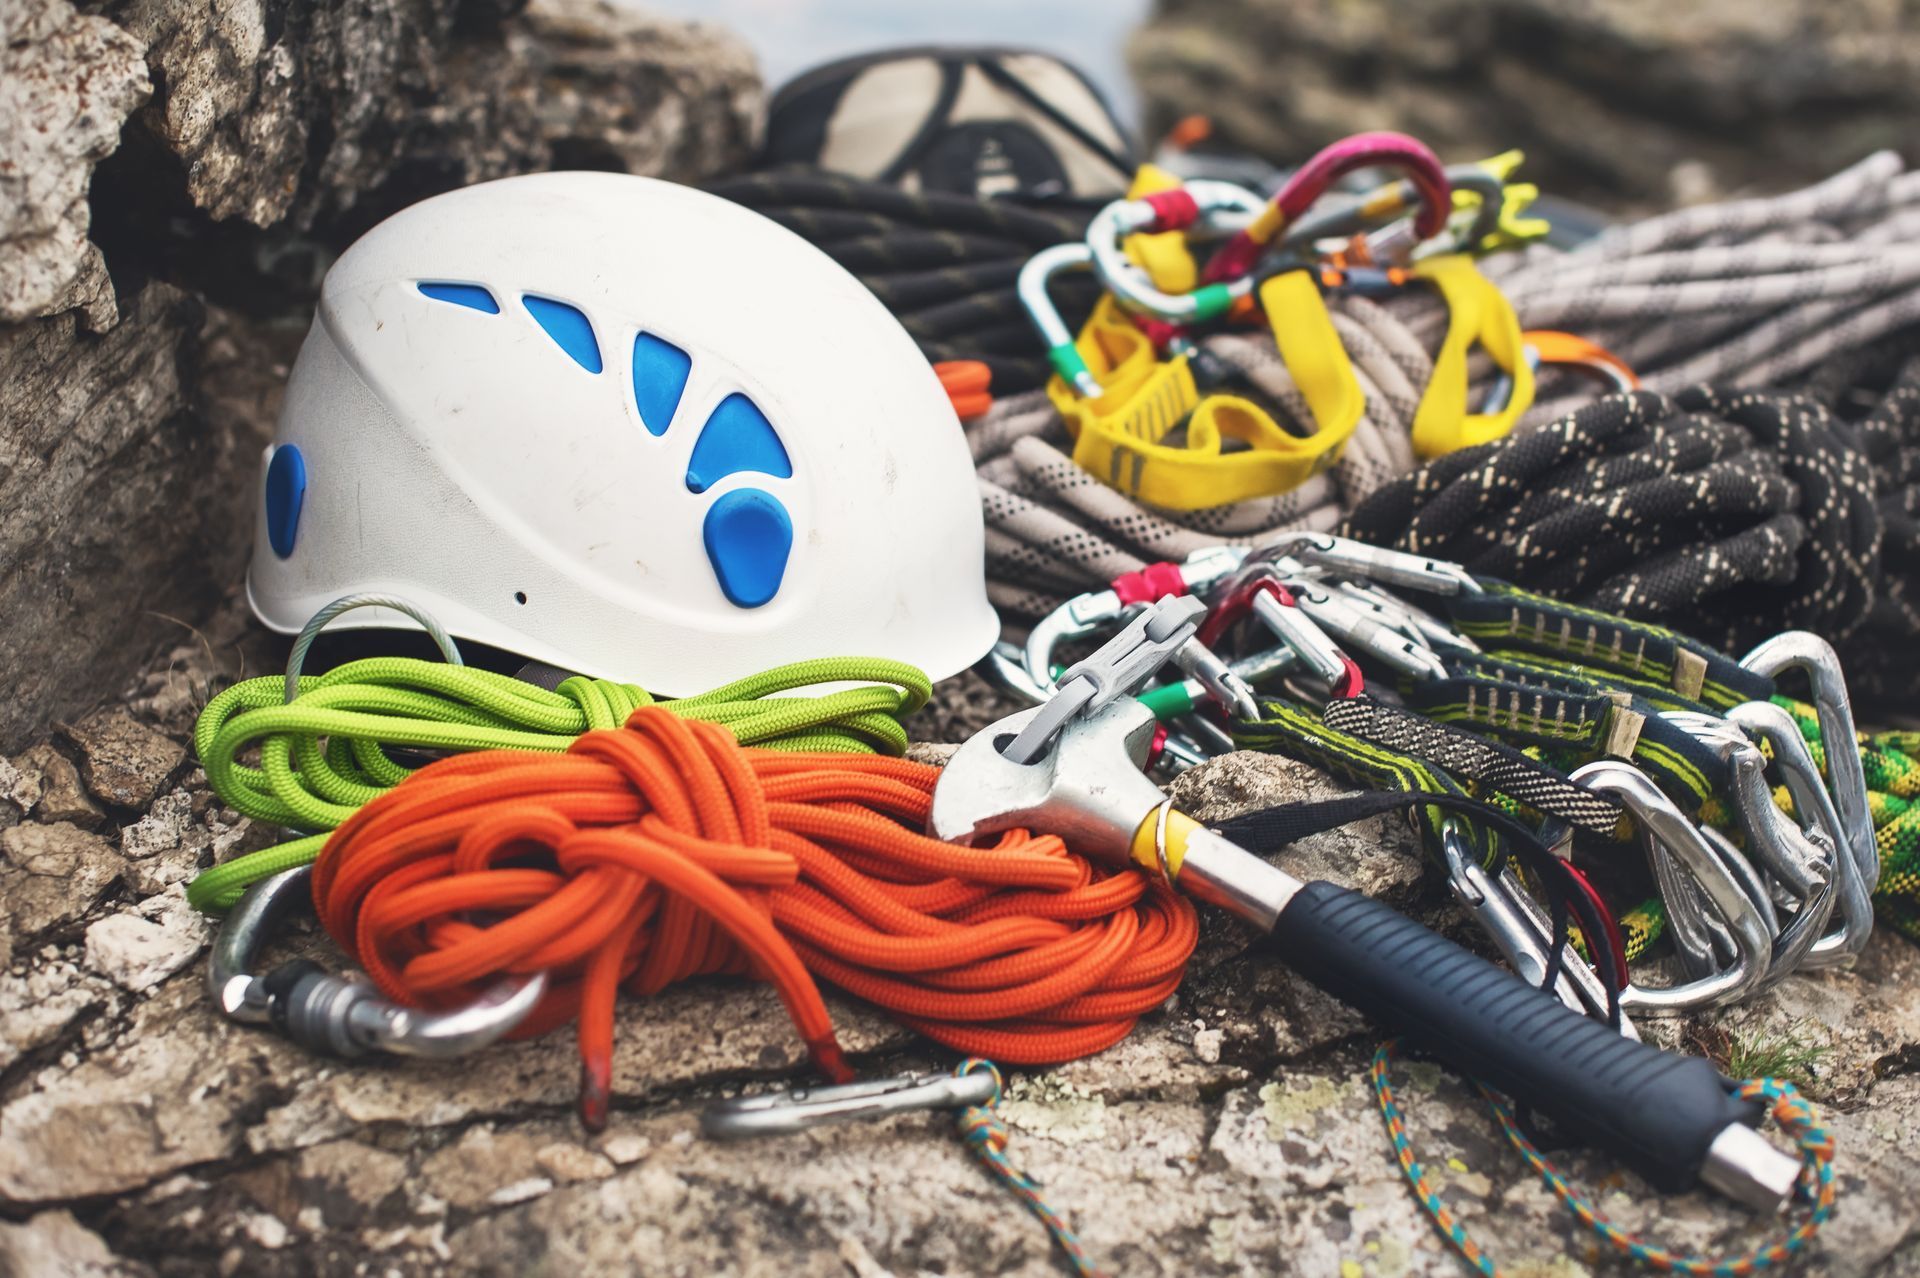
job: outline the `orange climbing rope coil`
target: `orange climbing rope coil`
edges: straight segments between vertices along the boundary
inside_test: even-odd
[[[897,758],[791,753],[741,747],[725,729],[650,706],[636,710],[623,729],[587,732],[563,755],[494,751],[451,757],[428,766],[354,815],[328,841],[314,866],[313,895],[323,926],[389,996],[415,1005],[458,1006],[504,974],[550,973],[549,994],[516,1034],[535,1035],[578,1017],[583,1070],[580,1112],[590,1127],[604,1124],[610,1092],[615,1003],[620,988],[644,997],[697,974],[745,974],[773,982],[818,1068],[838,1082],[850,1078],[815,977],[889,1010],[899,1021],[956,1050],[1023,1064],[1059,1063],[1107,1048],[1174,992],[1198,935],[1192,904],[1141,872],[1095,866],[1054,837],[1008,832],[994,847],[964,848],[921,835],[939,769]]]

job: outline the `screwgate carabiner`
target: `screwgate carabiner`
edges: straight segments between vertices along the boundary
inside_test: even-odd
[[[248,972],[269,929],[302,901],[310,902],[310,865],[301,865],[253,884],[229,914],[215,940],[209,966],[209,989],[224,1015],[240,1023],[273,1025],[296,1044],[319,1053],[350,1058],[374,1052],[435,1059],[461,1056],[491,1044],[522,1023],[546,993],[546,973],[499,983],[468,1007],[449,1011],[426,1011],[393,1003],[370,984],[328,974],[310,962],[289,963],[262,977]]]
[[[1226,283],[1208,284],[1184,296],[1165,293],[1146,281],[1125,254],[1124,243],[1129,235],[1199,227],[1226,232],[1239,230],[1266,205],[1258,194],[1226,182],[1196,179],[1160,196],[1117,200],[1100,210],[1088,225],[1086,236],[1092,267],[1099,281],[1125,309],[1175,324],[1202,322],[1225,314],[1237,299],[1251,296],[1257,281],[1249,274]],[[1187,198],[1184,213],[1172,212],[1178,201],[1161,198],[1183,192]]]

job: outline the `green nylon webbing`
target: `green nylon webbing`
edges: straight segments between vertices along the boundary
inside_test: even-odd
[[[1615,674],[1532,654],[1497,651],[1448,659],[1449,676],[1420,682],[1404,681],[1400,689],[1407,706],[1442,723],[1463,725],[1518,746],[1547,748],[1563,771],[1602,754],[1615,705],[1611,693],[1628,693],[1627,708],[1642,716],[1630,757],[1668,791],[1690,816],[1732,782],[1728,763],[1686,729],[1659,717],[1660,709],[1694,709],[1711,714],[1710,708],[1653,685],[1657,700],[1651,702],[1640,694],[1648,685]]]
[[[296,701],[284,702],[284,679],[277,675],[244,681],[213,697],[195,725],[195,748],[213,790],[224,804],[255,820],[310,831],[329,831],[411,774],[412,769],[391,756],[395,750],[454,753],[497,748],[560,753],[587,731],[619,727],[634,710],[656,700],[637,686],[575,676],[551,691],[506,675],[412,658],[384,657],[350,662],[322,675],[302,677]],[[691,697],[663,702],[677,713],[722,725],[745,744],[795,751],[902,754],[909,743],[901,719],[922,707],[932,693],[929,679],[913,665],[883,659],[831,658],[791,663]],[[217,866],[194,879],[187,894],[196,909],[228,909],[250,883],[316,857],[325,834],[316,834]],[[819,696],[781,696],[794,689],[840,683],[860,684]],[[258,766],[238,762],[247,750],[258,747]]]
[[[1772,695],[1772,680],[1742,667],[1736,659],[1673,631],[1542,596],[1493,579],[1482,579],[1483,592],[1450,597],[1445,603],[1460,632],[1487,647],[1507,647],[1606,672],[1638,679],[1675,691],[1682,681],[1677,668],[1682,654],[1697,662],[1704,672],[1698,699],[1720,711],[1742,702]]]
[[[1463,786],[1447,773],[1418,758],[1405,755],[1328,726],[1317,712],[1290,701],[1262,698],[1260,720],[1234,719],[1231,727],[1236,747],[1280,754],[1310,764],[1331,775],[1366,788],[1393,791],[1469,794],[1524,819],[1538,820],[1538,815],[1481,787]],[[1665,920],[1658,900],[1643,903],[1619,918],[1627,960],[1636,959],[1658,935]],[[1422,809],[1427,849],[1438,847],[1439,830],[1445,814],[1437,809]],[[1476,824],[1467,820],[1463,826],[1484,863],[1493,851],[1489,840]],[[1577,928],[1571,929],[1576,944],[1581,943]]]

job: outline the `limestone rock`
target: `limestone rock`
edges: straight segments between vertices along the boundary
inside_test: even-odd
[[[85,933],[86,965],[132,993],[144,993],[192,962],[209,942],[213,930],[209,920],[186,903],[184,888],[178,887],[140,903],[134,910],[111,915],[91,925]]]
[[[18,763],[0,757],[0,827],[14,825],[39,803],[42,793],[43,773],[29,764],[24,770]]]
[[[118,880],[124,862],[103,838],[68,823],[48,825],[24,824],[0,832],[0,941],[6,954],[35,937],[54,934],[82,918]]]
[[[100,1237],[84,1227],[69,1211],[42,1212],[20,1223],[0,1222],[0,1271],[39,1278],[133,1278],[154,1272],[146,1266],[117,1258]]]
[[[1660,206],[1683,194],[1696,201],[1743,189],[1787,190],[1815,181],[1877,149],[1910,147],[1920,110],[1920,35],[1900,5],[1812,0],[1690,5],[1680,21],[1670,7],[1646,0],[1357,0],[1333,6],[1302,0],[1158,0],[1153,17],[1131,40],[1129,59],[1147,105],[1148,136],[1190,111],[1210,114],[1222,144],[1243,147],[1279,162],[1297,163],[1321,145],[1362,129],[1402,129],[1424,139],[1450,161],[1467,161],[1519,146],[1528,153],[1525,175],[1548,191],[1614,208]]]
[[[588,0],[535,0],[518,16],[502,17],[501,7],[447,0],[387,0],[371,5],[319,6],[244,0],[211,8],[168,0],[118,0],[106,9],[148,47],[157,87],[144,121],[160,145],[178,159],[192,203],[214,220],[239,218],[264,229],[284,222],[301,229],[351,218],[360,225],[425,195],[489,178],[556,167],[614,168],[695,180],[743,157],[759,102],[758,77],[745,47],[721,30],[648,17],[628,7]]]
[[[9,1068],[26,1054],[57,1043],[85,1017],[101,1012],[114,1000],[111,988],[63,956],[39,961],[17,974],[10,972],[0,976],[0,1069]]]
[[[79,14],[67,0],[12,0],[0,31],[0,177],[0,322],[17,322],[77,309],[86,328],[97,331],[110,327],[117,317],[114,295],[99,248],[88,239],[90,212],[87,199],[94,165],[114,150],[122,123],[152,92],[140,43],[107,19]]]
[[[48,744],[41,743],[20,755],[19,763],[37,778],[37,799],[27,810],[41,823],[67,822],[96,829],[105,819],[105,812],[86,790],[74,764]]]
[[[0,614],[9,618],[0,641],[0,746],[17,750],[53,718],[82,712],[115,692],[123,671],[144,661],[159,633],[178,627],[157,615],[210,612],[244,559],[250,505],[237,497],[258,455],[258,443],[218,433],[189,408],[197,332],[204,312],[193,297],[154,281],[121,301],[125,321],[99,337],[80,334],[72,314],[0,328]]]
[[[105,804],[121,808],[144,808],[151,804],[161,788],[185,760],[186,748],[139,721],[123,708],[115,707],[96,711],[64,729],[65,735],[80,752],[80,770],[91,793]]]

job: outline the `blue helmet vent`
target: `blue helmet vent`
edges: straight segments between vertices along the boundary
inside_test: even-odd
[[[747,395],[737,392],[728,395],[709,415],[694,446],[686,477],[688,490],[701,493],[728,475],[745,472],[761,473],[780,478],[792,477],[792,467],[788,454],[768,419]]]
[[[274,449],[267,468],[264,483],[265,525],[270,547],[278,558],[288,559],[294,549],[308,481],[307,469],[300,449],[289,442]]]
[[[475,310],[488,314],[499,314],[500,307],[490,291],[481,286],[462,283],[421,281],[417,285],[419,292],[431,299]]]
[[[632,378],[636,405],[645,428],[654,436],[665,435],[685,390],[691,367],[691,356],[680,347],[648,333],[640,333],[635,338],[632,355]]]
[[[567,303],[527,293],[522,298],[523,303],[534,319],[564,352],[586,371],[596,374],[602,372],[603,364],[600,349],[591,323],[582,311]]]
[[[793,541],[793,529],[787,510],[777,499],[762,491],[752,488],[731,490],[714,501],[703,522],[704,546],[720,587],[730,602],[741,608],[758,608],[771,600],[779,591]]]

